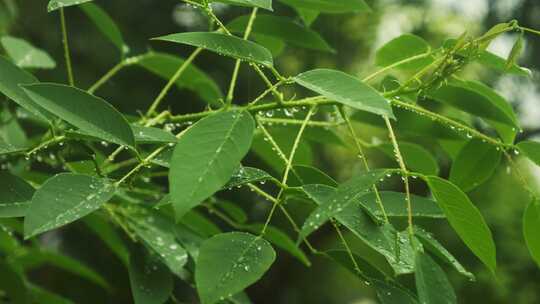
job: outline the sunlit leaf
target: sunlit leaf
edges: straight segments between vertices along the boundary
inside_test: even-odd
[[[56,62],[44,51],[32,45],[28,42],[22,39],[9,36],[5,36],[0,39],[3,47],[8,55],[18,67],[25,68],[52,69],[56,67]]]
[[[98,209],[114,195],[115,191],[115,187],[107,180],[85,175],[75,174],[63,173],[55,176],[46,181],[35,193],[26,214],[24,225],[25,238],[29,238],[38,234],[60,227],[77,220],[89,214]]]
[[[294,78],[295,82],[302,86],[307,88],[328,98],[328,99],[336,101],[353,108],[393,118],[395,118],[388,100],[385,99],[381,94],[371,87],[358,79],[345,73],[339,71],[327,69],[316,69],[300,74]]]
[[[224,299],[228,298],[259,280],[264,274],[275,260],[275,253],[271,245],[262,238],[256,237],[250,234],[237,232],[232,232],[217,235],[205,241],[201,246],[198,258],[196,262],[195,279],[196,284],[199,295],[203,304],[212,304]]]
[[[133,133],[126,119],[112,106],[104,100],[79,89],[65,85],[48,83],[50,84],[37,84],[24,86],[24,90],[33,101],[45,109],[50,112],[87,133],[100,139],[131,147],[135,150],[135,142]]]
[[[479,210],[472,203],[468,197],[456,186],[448,181],[435,176],[428,176],[427,182],[435,199],[445,214],[449,222],[452,227],[463,241],[480,260],[494,273],[496,266],[496,249],[491,232]]]
[[[265,66],[273,66],[273,59],[271,53],[263,47],[255,43],[237,37],[219,33],[209,32],[188,32],[186,33],[180,33],[154,38],[152,40],[158,40],[189,45],[209,50],[217,53],[221,55],[232,57],[238,59],[247,61]]]
[[[171,191],[171,197],[177,218],[180,219],[185,213],[222,188],[229,180],[250,148],[254,129],[254,120],[248,112],[230,111],[209,116],[196,123],[181,136],[174,150],[171,162],[171,169],[169,175],[169,179]]]

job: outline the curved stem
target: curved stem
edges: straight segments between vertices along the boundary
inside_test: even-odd
[[[172,76],[156,98],[152,103],[147,112],[146,115],[147,116],[153,115],[160,103],[166,95],[170,89],[176,82],[181,76],[186,69],[191,63],[199,54],[203,49],[201,48],[197,48],[180,66],[173,76]]]

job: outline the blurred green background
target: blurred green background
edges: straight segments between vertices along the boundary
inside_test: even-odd
[[[312,26],[338,51],[336,55],[315,52],[294,48],[286,48],[276,61],[278,69],[285,75],[292,75],[316,67],[333,67],[362,77],[375,70],[373,63],[373,52],[385,42],[404,33],[413,33],[424,38],[435,47],[447,38],[456,37],[466,31],[471,35],[478,35],[496,23],[517,19],[522,26],[540,29],[540,2],[536,0],[405,0],[369,1],[373,9],[372,14],[321,15]],[[456,289],[460,303],[540,303],[540,270],[529,257],[521,232],[521,217],[528,198],[504,163],[491,179],[469,195],[479,207],[493,231],[497,246],[499,267],[494,278],[465,247],[447,225],[432,221],[423,222],[469,270],[477,275],[477,282],[471,282],[449,270],[451,280]],[[314,303],[375,303],[373,291],[345,270],[326,259],[314,258],[312,268],[307,268],[285,253],[281,253],[277,261],[263,280],[247,290],[254,303]],[[47,234],[40,240],[45,245],[81,259],[94,267],[114,284],[114,291],[110,293],[88,282],[47,267],[35,270],[31,276],[32,280],[79,303],[130,303],[129,281],[125,270],[100,241],[87,232],[82,224],[74,224],[58,233]],[[134,55],[153,49],[187,57],[192,48],[149,42],[150,38],[176,32],[206,30],[208,22],[205,16],[178,1],[168,0],[153,1],[149,0],[114,1],[96,0],[118,23]],[[58,64],[56,69],[36,72],[41,81],[66,82],[58,15],[46,13],[46,0],[0,0],[0,33],[22,38],[49,52]],[[471,67],[464,72],[468,78],[480,80],[494,87],[513,104],[525,130],[521,137],[534,138],[540,128],[540,95],[537,70],[540,66],[540,38],[527,36],[524,56],[519,63],[533,71],[533,78],[500,75],[479,67]],[[78,8],[66,9],[70,43],[77,86],[87,88],[119,60],[120,54],[96,29]],[[146,109],[164,85],[164,81],[136,67],[130,67],[112,79],[98,92],[124,113],[137,115],[137,110]],[[340,181],[357,168],[356,155],[347,149],[316,146],[314,150],[319,168],[324,168]],[[204,53],[194,63],[215,79],[223,90],[227,87],[234,60],[219,58],[216,54]],[[250,69],[244,65],[238,82],[237,101],[247,101],[257,96],[264,86]],[[166,101],[176,114],[203,109],[196,95],[187,91],[172,90]],[[225,21],[249,13],[249,9],[220,5],[215,8],[218,16]],[[506,33],[492,44],[491,51],[504,56],[509,52],[515,37]],[[337,243],[334,233],[328,229],[313,236],[317,246],[330,248]],[[540,171],[524,160],[520,163],[532,184],[538,185]],[[367,141],[386,136],[381,131],[360,125],[361,136]],[[263,218],[267,209],[252,203],[244,205],[252,218]],[[390,165],[393,161],[374,152],[368,157],[378,166]],[[298,19],[291,9],[275,1],[275,12]],[[448,157],[440,152],[443,176],[448,172]],[[414,184],[414,193],[426,194],[425,186]],[[253,196],[247,191],[241,195],[241,201],[249,201]],[[175,293],[189,292],[179,285]],[[275,226],[287,226],[278,224],[283,219],[276,219]]]

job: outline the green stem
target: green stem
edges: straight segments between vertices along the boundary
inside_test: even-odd
[[[233,98],[239,71],[241,63],[241,60],[237,59],[235,63],[234,69],[232,75],[230,84],[228,92],[226,99],[226,107],[230,107],[232,103]],[[251,33],[253,24],[256,18],[257,13],[258,9],[254,7],[251,14],[247,25],[244,34],[243,39],[247,41]]]
[[[410,62],[430,56],[432,53],[430,52],[426,52],[428,53],[425,53],[410,57],[394,63],[379,70],[363,78],[363,82],[368,82],[383,73],[397,67]]]
[[[389,119],[387,116],[384,116],[384,120],[387,127],[396,158],[400,168],[402,171],[402,176],[405,187],[406,199],[407,208],[408,216],[408,227],[409,235],[411,239],[411,244],[415,244],[413,242],[414,231],[413,224],[412,208],[410,191],[409,178],[409,174],[407,169],[396,138],[393,128]]]
[[[364,168],[368,172],[370,171],[370,167],[367,161],[367,159],[362,147],[362,143],[356,133],[352,124],[352,123],[342,107],[340,106],[339,111],[342,117],[345,121],[348,128],[350,134],[353,139],[357,149],[359,158],[361,158]],[[389,221],[381,196],[376,185],[373,185],[373,189],[379,209],[380,209],[384,219],[385,223],[388,223]]]
[[[181,76],[186,69],[199,54],[203,49],[201,48],[197,48],[182,64],[175,73],[169,80],[154,101],[153,101],[146,114],[146,116],[153,115],[159,105],[170,89],[176,82]]]
[[[88,89],[88,93],[92,94],[98,89],[105,83],[118,73],[121,69],[125,67],[126,63],[124,62],[127,62],[123,60],[117,64]]]
[[[62,32],[62,39],[64,51],[65,60],[68,77],[69,84],[74,87],[74,78],[72,69],[71,58],[69,48],[68,38],[65,17],[64,9],[62,6],[60,9],[61,28]]]

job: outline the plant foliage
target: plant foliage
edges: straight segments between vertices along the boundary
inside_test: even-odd
[[[514,22],[500,24],[478,38],[466,34],[433,47],[417,35],[407,34],[393,39],[375,52],[375,63],[380,69],[362,79],[334,69],[317,69],[286,77],[279,72],[273,53],[259,41],[271,41],[316,52],[335,53],[334,47],[308,25],[320,14],[365,13],[372,11],[363,0],[279,0],[297,11],[306,25],[274,12],[272,0],[185,0],[209,16],[211,24],[208,32],[156,33],[153,44],[181,44],[195,48],[188,58],[157,52],[133,54],[124,40],[120,28],[100,5],[83,1],[51,0],[45,9],[61,18],[68,84],[40,82],[32,73],[37,69],[55,69],[56,63],[46,52],[23,39],[7,36],[0,39],[6,54],[0,58],[0,92],[11,102],[7,108],[13,123],[41,130],[22,141],[15,141],[3,125],[0,140],[0,297],[11,303],[70,303],[67,299],[34,285],[26,276],[31,269],[47,262],[108,289],[114,284],[79,261],[41,247],[40,236],[79,221],[102,240],[126,267],[135,303],[165,303],[172,296],[175,282],[183,281],[197,293],[201,303],[251,303],[244,289],[258,282],[285,251],[309,268],[315,256],[328,257],[373,287],[381,303],[458,303],[446,272],[456,272],[471,279],[475,277],[417,221],[423,218],[449,223],[464,245],[493,273],[497,272],[496,243],[482,212],[466,194],[488,180],[503,162],[510,166],[520,153],[540,166],[540,143],[531,141],[515,142],[521,128],[514,112],[506,100],[487,85],[460,77],[460,70],[474,61],[497,71],[528,76],[517,64],[527,29]],[[65,19],[78,6],[120,53],[120,62],[88,89],[77,87],[73,73]],[[113,102],[100,94],[98,90],[121,70],[136,65],[168,81],[157,96],[138,118],[116,111]],[[343,147],[358,155],[359,166],[348,180],[337,181],[314,166],[313,149],[322,145]],[[530,192],[531,202],[524,210],[523,223],[524,242],[536,263],[540,263],[540,207],[536,196],[525,183],[523,190]],[[235,63],[226,95],[215,81],[194,63],[199,54],[210,51]],[[166,95],[174,88],[196,92],[206,109],[182,115],[167,109]],[[249,66],[267,87],[248,103],[234,98],[241,65]],[[238,203],[224,198],[242,188],[253,191],[251,203],[266,205],[264,218],[253,219]],[[485,50],[493,39],[507,31],[520,34],[507,60]],[[252,9],[250,14],[224,23],[213,13],[211,1]],[[446,179],[440,169],[441,160],[425,142],[443,146],[451,142],[459,148],[451,154],[452,166]],[[323,226],[333,230],[344,246],[337,248],[321,248],[312,238]],[[371,144],[362,140],[358,122],[387,131],[388,141]],[[370,168],[367,150],[394,159],[392,168]],[[349,246],[345,233],[363,243],[377,258],[364,257]],[[291,216],[288,206],[298,200],[310,206],[307,214]],[[426,185],[430,196],[411,193],[411,183]],[[284,214],[290,227],[273,226],[275,214]],[[251,158],[260,158],[267,166],[251,167]],[[403,184],[403,191],[389,189],[388,182]],[[412,275],[416,284],[406,283],[407,274]],[[390,77],[398,69],[403,78]],[[459,114],[449,115],[441,107]]]

